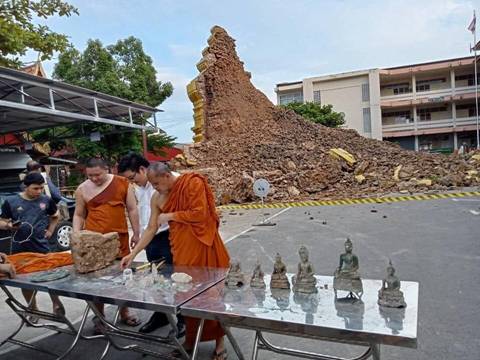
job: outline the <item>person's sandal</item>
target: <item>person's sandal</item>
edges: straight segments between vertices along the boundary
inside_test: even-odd
[[[215,351],[214,351],[212,355],[212,360],[227,360],[228,356],[227,349],[225,349],[219,352]]]

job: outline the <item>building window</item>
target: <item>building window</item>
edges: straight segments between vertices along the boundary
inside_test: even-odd
[[[369,85],[367,82],[366,84],[362,84],[362,101],[365,102],[370,101],[369,86]]]
[[[417,109],[417,115],[419,120],[422,121],[427,121],[431,120],[431,113],[436,112],[442,112],[447,111],[447,107],[445,106],[441,107],[429,108]]]
[[[470,86],[474,86],[475,84],[474,78],[474,74],[467,74],[465,75],[461,75],[455,76],[455,81],[467,81],[467,85]],[[479,83],[480,85],[480,74],[477,74],[477,83]]]
[[[416,87],[416,91],[419,92],[430,91],[430,84],[420,84],[422,85],[417,85]]]
[[[446,78],[432,78],[434,79],[422,80],[418,80],[416,83],[416,90],[419,92],[426,91],[430,91],[431,89],[431,85],[434,84],[444,83],[446,82]]]
[[[279,97],[280,106],[281,105],[286,105],[290,103],[295,102],[303,103],[303,93],[301,92],[294,92],[296,93],[291,93],[281,94]]]
[[[370,108],[363,108],[363,132],[366,133],[370,133],[372,132],[371,127],[371,117]]]
[[[389,117],[394,118],[394,124],[402,124],[409,123],[412,121],[411,114],[409,110],[405,111],[401,111],[389,112],[382,113],[382,118],[386,118]]]
[[[460,104],[455,106],[457,111],[462,110],[468,110],[468,117],[475,117],[476,115],[476,109],[475,104]]]
[[[393,88],[393,92],[395,96],[396,95],[410,93],[411,91],[410,87],[407,85],[405,86],[401,86]]]
[[[392,89],[394,95],[409,93],[412,91],[409,83],[398,83],[394,84],[390,84],[382,86],[381,85],[381,89]]]
[[[314,97],[313,100],[314,103],[317,104],[321,105],[321,94],[320,90],[318,90],[313,92]]]

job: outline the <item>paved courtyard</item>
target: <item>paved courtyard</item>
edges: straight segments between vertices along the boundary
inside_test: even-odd
[[[311,260],[318,274],[332,275],[347,236],[353,240],[354,252],[359,256],[361,273],[364,278],[382,279],[389,257],[393,262],[401,280],[419,281],[420,287],[418,337],[418,349],[407,349],[388,346],[381,346],[382,359],[402,360],[407,359],[465,359],[478,360],[480,351],[480,340],[477,329],[480,318],[478,288],[480,252],[480,197],[374,204],[251,210],[223,210],[222,233],[232,257],[241,259],[244,272],[250,272],[258,258],[266,272],[271,272],[274,254],[280,252],[290,272],[294,272],[298,261],[297,248],[303,244],[309,248]],[[269,338],[284,346],[294,346],[301,349],[349,357],[359,355],[363,349],[357,347],[285,337],[275,335]],[[52,350],[65,348],[65,335],[47,335],[37,330],[28,329],[22,336]],[[1,360],[37,359],[51,359],[50,356],[6,345],[0,349]],[[88,342],[83,341],[71,355],[71,359],[99,358],[104,346],[103,340]],[[14,330],[17,320],[3,301],[0,305],[0,339]],[[233,332],[246,356],[250,356],[254,332],[233,329]],[[70,319],[78,319],[83,309],[83,304],[77,300],[64,299]],[[111,351],[108,359],[141,359],[141,355],[133,353]],[[252,227],[252,223],[258,223],[263,213],[277,225],[269,227]],[[213,343],[206,343],[201,345],[201,359],[208,359],[213,349]],[[259,359],[286,359],[289,357],[260,352]],[[42,306],[49,307],[49,302],[46,296],[41,294]],[[144,319],[148,318],[148,312],[139,312]],[[230,359],[236,358],[230,347]]]

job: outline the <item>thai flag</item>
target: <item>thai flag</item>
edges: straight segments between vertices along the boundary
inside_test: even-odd
[[[468,25],[468,30],[472,32],[472,34],[475,33],[476,27],[476,19],[475,12],[472,20],[469,26]]]

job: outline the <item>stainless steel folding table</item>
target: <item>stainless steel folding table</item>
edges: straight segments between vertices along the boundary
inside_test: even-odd
[[[186,316],[201,318],[200,331],[205,319],[220,321],[228,336],[232,337],[229,327],[249,329],[255,331],[255,338],[251,357],[256,360],[259,350],[312,359],[340,359],[339,357],[276,346],[266,339],[265,333],[274,333],[296,337],[330,341],[349,344],[364,345],[368,348],[355,359],[380,358],[380,345],[385,344],[397,346],[417,348],[418,282],[401,281],[401,287],[408,307],[402,309],[392,308],[382,308],[377,305],[377,295],[382,283],[380,280],[363,280],[364,293],[361,299],[349,299],[339,291],[337,299],[332,288],[333,276],[317,276],[318,293],[308,295],[296,293],[289,290],[271,290],[268,286],[271,277],[265,276],[267,290],[253,289],[247,284],[238,289],[229,289],[221,282],[181,306],[181,313]],[[243,353],[234,340],[232,344],[240,359],[243,359]]]
[[[66,332],[75,336],[73,342],[66,352],[57,358],[62,359],[72,351],[80,338],[93,338],[84,336],[82,333],[89,311],[93,311],[103,326],[103,335],[107,340],[107,344],[103,353],[100,358],[104,358],[112,346],[120,350],[129,350],[160,357],[168,357],[163,353],[153,349],[140,346],[138,342],[178,349],[186,359],[190,358],[177,338],[176,317],[180,310],[181,305],[224,279],[227,269],[200,267],[174,266],[168,266],[159,271],[167,281],[152,284],[147,281],[149,277],[144,271],[134,274],[133,280],[128,287],[123,282],[123,276],[118,263],[102,270],[86,274],[77,274],[72,266],[64,267],[70,271],[70,276],[59,280],[42,283],[35,283],[31,281],[32,274],[19,275],[16,279],[0,279],[0,286],[7,295],[7,302],[22,320],[20,327],[2,343],[9,342],[39,350],[36,346],[14,339],[15,335],[29,322],[28,316],[32,315],[58,323],[67,324],[67,330],[52,324],[39,324],[38,327],[47,327],[54,330]],[[15,298],[7,286],[46,292],[51,294],[84,300],[87,304],[78,330],[71,324],[66,317],[58,317],[50,313],[35,311],[30,309]],[[166,336],[153,336],[117,327],[120,307],[126,306],[165,313],[172,327],[172,331]],[[113,321],[109,321],[95,308],[95,303],[104,303],[118,306]],[[176,284],[168,280],[173,272],[182,272],[188,274],[192,277],[192,282],[188,284]],[[127,345],[121,345],[116,341],[117,337],[134,341]]]

